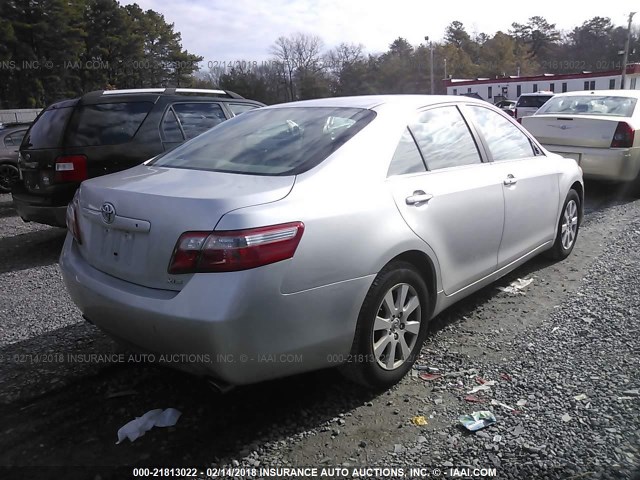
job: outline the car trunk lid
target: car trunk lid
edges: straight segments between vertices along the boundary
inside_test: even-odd
[[[79,248],[84,259],[95,268],[107,274],[135,284],[153,288],[180,290],[191,275],[168,275],[168,266],[176,243],[181,234],[188,231],[212,231],[222,216],[229,211],[248,206],[272,202],[282,199],[291,191],[295,176],[258,176],[174,168],[165,168],[142,165],[122,172],[90,180],[81,185],[79,220],[82,243]]]
[[[523,119],[523,126],[530,132],[544,145],[571,146],[593,148],[610,148],[618,123],[627,119],[619,117],[572,115],[566,116],[551,114],[547,115],[535,115]]]

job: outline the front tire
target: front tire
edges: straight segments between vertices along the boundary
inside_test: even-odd
[[[413,265],[406,262],[399,261],[390,263],[378,274],[364,300],[359,316],[349,361],[341,367],[342,373],[349,379],[369,388],[387,388],[398,382],[411,368],[417,358],[427,333],[427,326],[430,312],[428,289],[423,278]]]
[[[575,245],[577,239],[580,222],[580,215],[581,207],[579,195],[575,190],[571,189],[568,194],[565,200],[557,229],[556,239],[552,248],[548,253],[549,257],[554,260],[562,260],[568,257],[571,253]]]

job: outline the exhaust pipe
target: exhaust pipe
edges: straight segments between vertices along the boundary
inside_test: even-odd
[[[215,391],[220,394],[225,394],[229,392],[235,388],[235,386],[227,383],[223,381],[211,377],[207,377],[207,382],[211,388]]]

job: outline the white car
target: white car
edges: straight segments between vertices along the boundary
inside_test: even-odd
[[[554,93],[550,91],[539,91],[534,93],[526,93],[521,95],[518,99],[515,106],[514,116],[519,123],[522,123],[522,118],[529,116],[534,115],[538,109],[554,96]]]
[[[619,181],[633,181],[640,186],[640,136],[637,131],[640,127],[640,108],[637,107],[640,91],[628,90],[604,90],[572,92],[557,95],[543,106],[535,115],[524,119],[522,124],[549,150],[577,161],[584,173],[585,178]]]

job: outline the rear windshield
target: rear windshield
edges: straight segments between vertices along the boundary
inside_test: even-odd
[[[589,115],[598,115],[628,117],[632,116],[638,99],[633,98],[616,96],[601,96],[587,95],[571,96],[562,96],[556,97],[547,103],[538,113],[543,114]]]
[[[539,108],[545,104],[548,100],[552,98],[552,95],[547,96],[545,95],[536,95],[532,96],[521,96],[518,100],[517,107],[528,107]]]
[[[152,102],[125,102],[121,103],[114,103],[78,106],[71,119],[68,131],[68,135],[65,143],[70,146],[83,146],[114,145],[127,142],[131,140],[153,106]]]
[[[351,108],[305,107],[271,109],[256,109],[229,120],[159,157],[150,164],[158,166],[261,175],[293,175],[301,173],[319,164],[376,117],[374,111]]]
[[[66,108],[57,108],[49,110],[45,110],[37,119],[28,132],[23,141],[22,145],[27,148],[38,149],[55,148],[60,146],[64,129],[68,119],[73,109],[71,106]]]

